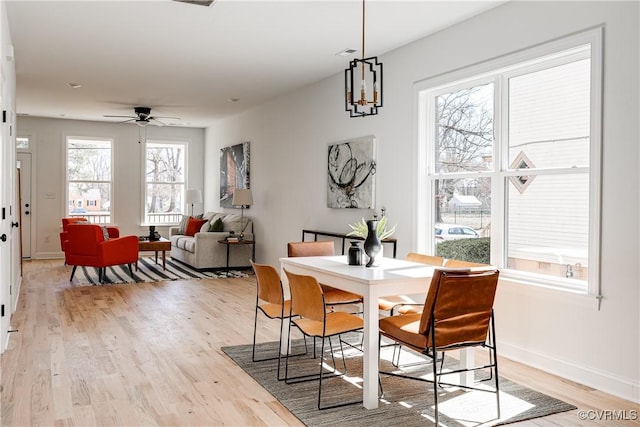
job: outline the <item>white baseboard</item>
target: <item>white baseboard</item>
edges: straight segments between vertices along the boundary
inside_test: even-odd
[[[32,259],[64,259],[64,253],[62,252],[36,252],[32,257]]]
[[[561,377],[636,403],[640,403],[640,382],[612,375],[606,372],[600,371],[573,361],[568,361],[555,358],[544,354],[533,352],[527,349],[498,341],[498,349],[500,355],[515,361],[528,365]]]

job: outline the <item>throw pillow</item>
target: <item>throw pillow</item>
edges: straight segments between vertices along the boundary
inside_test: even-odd
[[[223,222],[221,218],[218,218],[211,226],[209,230],[211,232],[220,232],[224,231],[224,226]]]
[[[180,221],[177,234],[179,234],[184,235],[186,230],[187,223],[190,217],[187,215],[183,215],[181,221]]]
[[[106,226],[101,226],[103,234],[104,241],[110,240],[109,239],[109,235],[108,230]]]
[[[202,225],[208,220],[204,219],[201,219],[189,218],[187,224],[184,235],[189,236],[194,236],[196,232],[199,232]]]

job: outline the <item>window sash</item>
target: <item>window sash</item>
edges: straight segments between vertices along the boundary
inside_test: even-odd
[[[492,198],[494,202],[492,210],[492,229],[491,250],[492,262],[503,269],[502,277],[526,284],[547,286],[600,296],[599,269],[599,240],[601,195],[600,185],[601,121],[602,27],[591,30],[490,61],[420,82],[415,85],[418,125],[416,151],[419,164],[417,175],[418,183],[423,182],[429,185],[418,185],[416,227],[419,234],[417,242],[418,250],[427,250],[434,247],[432,227],[434,223],[433,193],[435,180],[480,177],[490,177],[492,181]],[[503,268],[506,263],[506,194],[509,177],[520,176],[525,172],[529,176],[589,174],[589,205],[588,244],[589,276],[586,282],[563,278],[549,277]],[[505,125],[508,121],[506,82],[509,78],[560,64],[576,61],[589,56],[591,61],[590,80],[590,130],[589,164],[575,167],[555,167],[520,169],[509,169],[508,133]],[[494,122],[494,157],[499,160],[493,162],[494,170],[483,172],[442,174],[435,171],[434,149],[435,125],[434,98],[440,94],[450,92],[460,88],[486,83],[494,80],[495,111]],[[573,51],[572,55],[566,55],[567,50],[584,47]],[[493,70],[501,71],[501,75]]]

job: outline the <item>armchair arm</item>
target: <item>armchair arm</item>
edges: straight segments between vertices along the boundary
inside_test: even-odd
[[[111,239],[98,243],[98,258],[103,267],[104,266],[126,264],[138,262],[138,240],[137,236],[126,236],[119,238]]]

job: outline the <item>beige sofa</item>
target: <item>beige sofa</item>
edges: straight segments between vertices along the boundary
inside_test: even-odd
[[[218,242],[229,236],[232,230],[237,235],[244,231],[244,240],[254,240],[252,220],[245,216],[241,222],[241,214],[209,212],[202,217],[208,220],[200,227],[200,232],[196,232],[194,236],[188,236],[179,233],[179,227],[173,227],[169,229],[171,245],[171,258],[182,262],[197,269],[214,269],[227,267],[227,245]],[[229,267],[250,267],[249,259],[253,256],[253,245],[232,245],[229,249]],[[218,218],[222,219],[223,231],[208,231]]]

